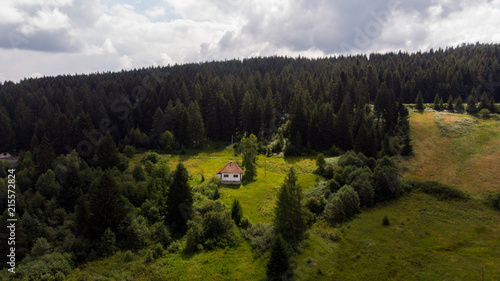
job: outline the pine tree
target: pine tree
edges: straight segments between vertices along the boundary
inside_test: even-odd
[[[188,183],[189,179],[189,173],[183,164],[179,163],[174,171],[172,179],[172,183],[166,193],[166,220],[175,224],[177,230],[181,232],[185,230],[187,220],[190,218],[193,200],[193,196],[191,188]]]
[[[197,102],[191,102],[188,108],[188,127],[187,127],[190,145],[190,146],[194,148],[198,148],[202,147],[205,139],[205,132],[203,119]]]
[[[293,167],[291,167],[279,191],[277,201],[275,212],[275,219],[274,224],[277,233],[281,234],[286,241],[293,244],[301,240],[302,239],[306,229],[306,224],[303,217],[302,207],[301,203],[302,197],[302,187],[297,184],[297,179]]]
[[[97,152],[98,161],[98,165],[103,169],[108,169],[113,167],[119,163],[119,153],[115,143],[112,137],[108,131],[103,138]]]
[[[423,98],[422,93],[420,90],[417,95],[416,102],[415,100],[416,104],[416,109],[421,112],[422,111],[424,110],[424,104],[423,104],[424,102]]]
[[[257,176],[256,163],[256,159],[258,151],[258,141],[255,135],[251,134],[248,138],[244,137],[241,141],[241,145],[243,156],[242,164],[245,169],[245,178],[252,180]]]
[[[241,205],[237,199],[236,198],[233,202],[232,208],[231,211],[231,216],[237,226],[239,226],[242,218],[243,216]]]
[[[115,232],[118,230],[118,226],[126,216],[127,210],[125,202],[120,193],[119,187],[115,181],[110,171],[106,171],[101,177],[97,186],[91,191],[90,204],[90,211],[91,209],[90,220],[91,235],[94,239],[100,237],[108,227]]]
[[[352,120],[351,101],[350,96],[346,95],[344,98],[335,122],[336,142],[339,147],[344,150],[348,150],[352,148]]]
[[[450,94],[447,104],[447,110],[450,112],[454,112],[453,99],[451,95]]]
[[[279,234],[275,239],[271,249],[271,256],[269,261],[267,265],[267,269],[266,273],[268,280],[273,281],[285,280],[289,280],[293,276],[287,251],[285,242]]]
[[[475,95],[474,94],[470,94],[467,101],[467,106],[466,111],[470,114],[474,114],[478,111],[477,106],[477,99]]]
[[[464,106],[463,101],[460,95],[456,100],[455,104],[455,108],[456,112],[461,113],[463,113],[464,109]]]
[[[11,151],[14,149],[15,145],[15,133],[12,129],[12,124],[11,120],[6,112],[3,107],[0,107],[0,122],[1,126],[0,133],[0,149],[2,152],[7,151]]]
[[[440,98],[438,93],[436,93],[434,100],[434,102],[433,109],[437,111],[440,111],[441,110],[440,103],[439,105]]]

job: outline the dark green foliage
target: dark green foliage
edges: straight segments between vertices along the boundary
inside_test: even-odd
[[[165,131],[160,137],[159,143],[161,148],[165,151],[169,153],[173,151],[176,147],[176,140],[173,134],[169,131]]]
[[[343,204],[344,212],[347,218],[352,218],[359,213],[360,213],[360,201],[358,195],[354,189],[350,186],[348,185],[344,185],[337,193],[337,194],[342,202]]]
[[[45,254],[50,253],[52,247],[47,240],[48,239],[41,237],[43,238],[38,238],[35,243],[31,250],[31,255],[34,257],[39,257]]]
[[[455,111],[459,113],[463,113],[464,112],[464,108],[463,101],[460,95],[456,100],[455,103]]]
[[[235,236],[234,223],[229,212],[210,208],[205,213],[196,215],[188,222],[188,230],[186,234],[187,239],[185,251],[190,253],[205,249],[210,250],[217,248],[222,248],[234,246],[237,241]]]
[[[293,276],[293,272],[290,263],[284,239],[279,235],[275,239],[273,245],[271,249],[271,254],[270,259],[267,265],[267,269],[266,273],[268,280],[272,281],[285,280],[290,280]]]
[[[417,97],[415,101],[416,105],[416,107],[415,107],[418,111],[422,112],[424,109],[424,100],[422,94],[421,90],[420,92],[419,90]]]
[[[245,169],[244,177],[248,180],[252,180],[256,177],[257,173],[256,168],[256,159],[258,151],[258,141],[255,135],[251,134],[248,138],[244,137],[241,141],[241,147],[243,155],[242,165]]]
[[[488,199],[492,207],[498,210],[500,210],[500,192],[495,192],[497,193],[490,194],[488,195]]]
[[[321,154],[318,154],[316,160],[316,164],[317,168],[316,173],[320,174],[324,174],[323,173],[326,163],[325,158],[323,153],[319,153]]]
[[[128,212],[125,199],[122,196],[119,188],[113,176],[111,171],[106,171],[101,177],[98,184],[92,189],[90,197],[90,212],[89,227],[91,230],[90,237],[99,238],[107,228],[110,228],[116,232],[118,230],[118,226]]]
[[[118,149],[117,148],[112,136],[108,132],[103,138],[101,143],[99,146],[97,153],[98,160],[98,164],[101,168],[106,169],[111,168],[115,166],[120,162]]]
[[[58,195],[60,188],[60,184],[56,181],[55,174],[50,168],[47,172],[41,175],[40,176],[37,181],[35,187],[40,193],[42,195],[49,199],[53,197]]]
[[[189,182],[189,173],[183,164],[179,163],[173,173],[172,182],[166,194],[166,212],[167,210],[166,219],[169,222],[174,223],[177,230],[182,232],[185,228],[186,224],[190,217],[193,200],[193,196]]]
[[[143,217],[139,215],[140,216],[134,216],[130,215],[126,218],[127,222],[123,224],[125,228],[124,234],[125,238],[125,242],[126,248],[132,249],[134,250],[138,250],[143,248],[151,242],[151,232],[148,226],[147,220]]]
[[[250,244],[257,254],[262,254],[267,251],[272,247],[273,242],[275,238],[274,229],[271,224],[263,224],[259,223],[253,225],[242,232],[244,238],[250,241]]]
[[[66,275],[67,275],[71,272],[72,268],[71,256],[67,253],[54,252],[50,253],[47,253],[35,259],[27,261],[16,271],[16,275],[19,274],[19,279],[34,280],[45,280],[49,279],[63,278],[57,280],[64,280]]]
[[[454,110],[453,99],[451,95],[450,95],[448,99],[447,106],[447,107],[448,112],[452,112],[450,113],[454,112]]]
[[[232,208],[231,211],[231,217],[237,226],[239,226],[241,222],[243,215],[242,207],[237,199],[236,198],[233,202]]]
[[[469,198],[469,195],[465,192],[449,185],[433,181],[412,181],[408,183],[410,183],[413,188],[434,196],[441,200],[451,200],[455,199],[460,200],[464,200]]]
[[[140,164],[135,166],[133,172],[133,176],[136,181],[143,181],[147,178],[146,177],[144,170]]]
[[[113,231],[109,228],[107,228],[104,232],[100,239],[99,248],[99,255],[102,256],[108,256],[113,254],[116,250],[116,237]]]
[[[467,113],[472,114],[478,113],[477,112],[478,110],[477,105],[477,99],[475,95],[476,94],[470,94],[467,100],[467,107],[466,109]]]
[[[276,203],[274,224],[276,229],[276,232],[282,235],[284,239],[292,244],[302,239],[306,228],[306,224],[303,217],[302,207],[301,203],[302,199],[302,187],[297,184],[297,178],[294,170],[292,166],[287,174],[278,194]]]
[[[134,147],[130,145],[126,145],[123,150],[124,155],[128,157],[128,158],[132,158],[133,156],[136,152],[136,151],[135,147]]]
[[[441,111],[442,109],[441,104],[442,106],[442,100],[437,92],[434,99],[434,102],[433,109],[437,111]]]
[[[205,139],[205,131],[203,119],[197,102],[190,102],[188,109],[188,126],[184,129],[188,130],[189,146],[195,148],[200,148],[203,146]]]
[[[382,221],[382,225],[384,226],[388,226],[390,225],[390,221],[388,217],[386,216],[385,215]]]

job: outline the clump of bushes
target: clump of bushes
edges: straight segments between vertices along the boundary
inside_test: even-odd
[[[386,216],[388,215],[384,216],[384,217],[382,221],[382,225],[384,226],[388,226],[390,225],[390,221],[388,217]]]
[[[257,254],[261,254],[265,252],[270,249],[274,240],[275,235],[273,226],[270,224],[263,224],[259,223],[254,225],[253,225],[247,229],[242,231],[243,237],[248,240],[249,240],[252,247]]]
[[[434,196],[440,200],[451,200],[453,199],[464,200],[469,198],[469,195],[463,191],[446,184],[441,183],[434,181],[409,181],[413,188],[421,191],[427,194]]]

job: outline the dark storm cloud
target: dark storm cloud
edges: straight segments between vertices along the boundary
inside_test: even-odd
[[[65,30],[42,30],[28,36],[19,32],[11,31],[16,29],[2,28],[1,26],[0,29],[12,30],[4,34],[8,34],[0,39],[0,48],[9,49],[14,49],[29,50],[47,52],[76,52],[80,50],[82,45]]]

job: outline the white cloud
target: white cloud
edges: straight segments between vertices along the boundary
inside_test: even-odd
[[[166,14],[165,8],[160,6],[156,6],[150,9],[149,9],[145,12],[147,16],[151,18],[155,18],[163,16]]]
[[[378,0],[338,1],[320,0],[313,2],[301,0],[257,0],[253,1],[235,0],[165,0],[152,4],[140,0],[140,7],[118,1],[109,1],[115,4],[108,6],[96,0],[83,1],[53,0],[41,2],[37,0],[5,0],[0,11],[0,35],[15,35],[18,41],[13,44],[12,37],[0,36],[0,78],[18,80],[33,73],[48,74],[104,71],[145,66],[240,58],[252,56],[285,55],[321,56],[346,52],[396,51],[402,49],[411,51],[455,45],[464,42],[500,42],[500,37],[497,28],[500,24],[500,0]]]

